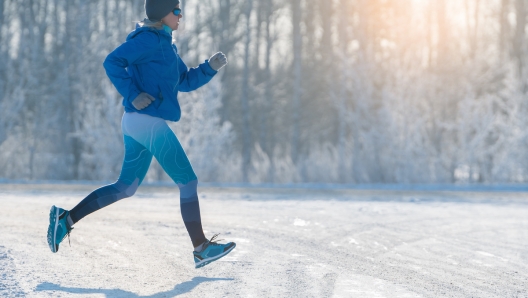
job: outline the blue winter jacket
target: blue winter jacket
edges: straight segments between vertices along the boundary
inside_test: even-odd
[[[210,81],[217,71],[213,70],[207,61],[194,68],[188,69],[178,54],[176,46],[172,42],[172,36],[165,31],[147,27],[139,27],[128,35],[126,42],[118,47],[108,55],[103,64],[107,74],[111,81],[123,98],[123,103],[126,112],[135,112],[150,115],[172,121],[179,121],[181,112],[177,97],[178,91],[187,92],[195,90]],[[156,99],[147,107],[141,110],[135,109],[131,102],[142,92],[146,92]]]

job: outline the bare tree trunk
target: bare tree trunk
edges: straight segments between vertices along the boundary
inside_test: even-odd
[[[5,8],[5,1],[0,1],[0,28],[3,28],[5,20],[4,12]],[[3,33],[2,35],[2,30],[0,30],[0,42],[4,43]]]
[[[9,57],[7,49],[6,44],[10,44],[6,37],[2,34],[2,30],[0,30],[0,103],[3,101],[7,93],[6,86],[6,75],[7,61]],[[8,132],[2,120],[0,123],[0,146],[7,138],[7,134]],[[5,1],[0,1],[0,28],[4,28],[3,27],[5,20],[4,12],[5,8]]]
[[[474,26],[470,32],[471,32],[471,37],[470,41],[471,47],[471,57],[474,58],[476,54],[479,39],[478,36],[480,21],[480,15],[481,1],[479,0],[475,0],[475,6],[473,14],[474,22]],[[468,22],[469,24],[469,20],[468,18]]]
[[[449,42],[447,36],[448,26],[447,28],[446,11],[446,4],[444,0],[436,0],[436,17],[437,25],[438,43],[436,47],[437,55],[437,65],[441,68],[447,65],[443,64],[447,61],[446,57],[448,49],[448,44]]]
[[[254,37],[255,36],[254,44],[255,54],[253,58],[253,70],[257,84],[261,82],[260,73],[260,54],[261,40],[262,28],[263,14],[266,12],[263,8],[263,1],[256,1],[254,9],[256,13],[256,19],[257,17],[255,31]]]
[[[234,4],[235,4],[233,0],[223,0],[219,2],[219,20],[220,24],[218,26],[217,32],[213,33],[213,37],[216,33],[220,37],[218,41],[218,48],[229,58],[231,53],[236,43],[237,39],[235,32],[236,25],[241,14],[237,13],[233,21],[232,18],[233,15],[232,10]],[[222,117],[224,121],[231,119],[231,113],[230,96],[224,95],[223,98]],[[223,69],[224,74],[220,77],[223,85],[228,85],[231,74],[231,67],[228,66]],[[215,28],[210,30],[214,32]]]
[[[268,175],[268,181],[274,182],[275,170],[275,163],[273,153],[273,149],[275,145],[275,132],[270,130],[271,125],[270,124],[271,119],[270,114],[273,114],[275,106],[272,89],[271,58],[271,52],[274,41],[274,39],[271,35],[271,25],[273,10],[273,0],[266,0],[265,19],[266,24],[265,27],[266,42],[265,63],[264,77],[265,79],[265,93],[264,95],[266,108],[261,119],[261,143],[263,150],[267,153],[270,158],[270,169]]]
[[[510,0],[501,0],[500,15],[500,37],[499,35],[501,62],[508,57],[508,53],[509,49],[508,43],[510,32],[510,25],[508,19],[508,15],[510,11]]]
[[[291,156],[296,166],[299,155],[300,125],[301,101],[302,89],[302,47],[301,24],[302,17],[301,6],[301,0],[292,0],[292,6],[293,44],[293,88],[292,107],[291,111],[292,115],[292,123],[291,150]]]
[[[183,37],[178,39],[178,44],[177,44],[180,55],[181,56],[187,57],[189,53],[189,38],[192,35],[184,32]],[[184,15],[184,19],[187,6],[187,1],[182,1],[181,3],[180,1],[180,6]],[[186,22],[185,18],[183,22]]]
[[[74,68],[75,62],[75,51],[74,47],[75,40],[74,36],[76,33],[76,28],[72,26],[67,26],[64,38],[65,51],[70,54],[66,56],[64,67],[66,71],[65,92],[66,96],[64,99],[68,107],[68,128],[67,132],[70,136],[71,144],[71,152],[73,157],[72,166],[73,173],[72,178],[76,180],[80,179],[80,171],[82,148],[82,144],[78,137],[75,135],[80,129],[78,115],[78,95],[75,91],[75,66]],[[77,3],[71,0],[67,0],[65,5],[66,17],[66,24],[74,24],[73,19],[75,16],[75,8]]]
[[[430,1],[429,1],[427,5],[427,11],[428,15],[427,22],[427,43],[428,55],[427,59],[428,61],[427,66],[429,70],[432,70],[434,62],[434,41],[433,43],[434,29],[433,30],[434,19],[433,21],[435,7],[434,2]]]
[[[245,13],[246,19],[246,38],[244,48],[244,68],[243,72],[242,95],[241,99],[243,123],[243,150],[242,154],[243,160],[242,168],[243,176],[243,182],[248,183],[248,173],[251,155],[251,136],[249,116],[251,112],[249,106],[249,79],[250,71],[249,73],[250,66],[249,55],[251,40],[251,34],[250,19],[252,10],[253,0],[247,0]]]
[[[523,48],[525,44],[525,38],[526,16],[526,7],[525,0],[515,0],[516,18],[516,24],[515,33],[513,41],[513,50],[514,56],[517,60],[518,66],[518,72],[519,78],[522,78],[524,73],[524,53]],[[523,84],[523,91],[525,88],[526,84]]]
[[[339,42],[340,46],[339,51],[339,56],[342,61],[340,68],[340,73],[339,78],[341,83],[337,87],[339,91],[337,95],[338,121],[338,160],[342,161],[346,160],[345,152],[346,146],[346,131],[347,127],[345,111],[347,111],[346,100],[348,84],[345,84],[346,78],[346,72],[348,71],[347,56],[347,42],[349,38],[347,30],[348,26],[349,13],[348,6],[348,0],[341,0],[340,4],[338,20],[339,26]],[[344,183],[347,181],[346,166],[344,162],[340,162],[338,168],[340,182]]]
[[[332,20],[334,16],[333,5],[329,2],[325,0],[319,0],[319,8],[318,10],[320,14],[322,34],[321,39],[318,50],[322,57],[323,68],[331,70],[332,54],[332,31],[331,27],[332,23]]]
[[[252,58],[252,67],[251,69],[254,81],[256,86],[260,85],[263,80],[263,75],[260,66],[262,25],[264,15],[267,9],[264,9],[265,1],[256,1],[254,9],[256,14],[256,25],[254,35],[254,54]],[[256,129],[256,133],[255,133],[257,142],[259,143],[262,149],[266,152],[263,145],[265,141],[263,140],[264,134],[264,126],[263,124],[266,119],[267,108],[267,103],[263,97],[261,97],[261,94],[258,94],[258,98],[255,103],[256,107],[257,105],[258,112],[254,114],[255,116],[254,123],[260,123],[260,125],[255,125]]]

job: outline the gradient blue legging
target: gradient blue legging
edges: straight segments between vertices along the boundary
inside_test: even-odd
[[[148,170],[154,155],[164,170],[180,188],[180,204],[182,217],[192,242],[195,247],[206,241],[202,228],[197,190],[198,181],[191,164],[175,134],[163,119],[137,113],[124,113],[122,121],[122,128],[124,136],[125,155],[119,179],[115,183],[99,188],[91,193],[70,211],[70,216],[74,224],[89,214],[120,200],[132,196],[142,182]]]

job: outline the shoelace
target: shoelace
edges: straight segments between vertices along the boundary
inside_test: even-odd
[[[71,247],[70,236],[71,229],[72,230],[75,228],[71,227],[71,228],[64,237],[63,239],[67,237],[68,237],[69,246]]]
[[[67,235],[70,248],[71,246],[70,237],[70,233],[72,229],[73,231],[73,226],[70,231],[67,232]]]
[[[63,239],[67,236],[68,238],[69,245],[71,248],[70,236],[70,232],[75,228],[71,227],[70,228],[67,232],[67,234]],[[64,212],[59,215],[59,221],[64,215],[65,217],[65,212]],[[66,224],[68,230],[68,225],[66,222]]]
[[[215,236],[214,234],[208,242],[207,241],[207,246],[210,245],[222,245],[220,244],[219,244],[216,242],[221,241],[225,239],[220,239],[216,240],[216,238],[221,234],[215,234]]]

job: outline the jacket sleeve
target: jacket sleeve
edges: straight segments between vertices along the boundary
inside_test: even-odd
[[[106,58],[103,65],[109,78],[119,93],[123,96],[125,100],[129,102],[138,96],[140,92],[127,71],[126,68],[133,64],[137,64],[147,62],[150,56],[151,51],[159,46],[159,37],[155,34],[145,32],[138,35],[122,44],[110,53]]]
[[[218,72],[212,69],[207,60],[201,64],[197,67],[188,69],[185,64],[178,55],[177,57],[180,71],[180,76],[178,90],[182,92],[189,92],[197,89],[209,82],[214,76]]]

